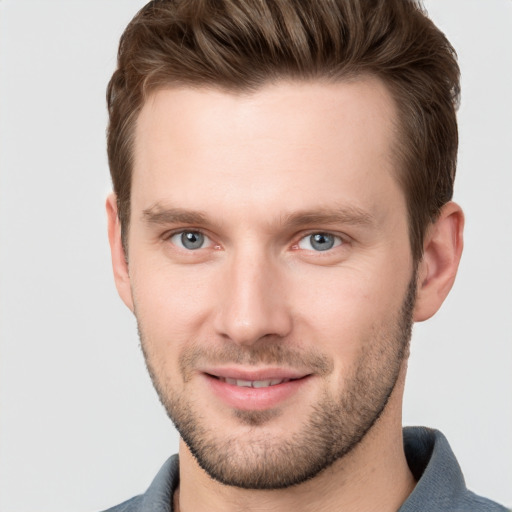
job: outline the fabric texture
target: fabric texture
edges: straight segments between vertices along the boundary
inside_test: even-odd
[[[407,462],[417,482],[415,489],[397,512],[510,512],[508,509],[488,499],[478,496],[467,489],[460,467],[444,435],[439,431],[422,427],[405,427],[404,432],[404,445]],[[162,467],[146,492],[104,512],[173,512],[172,496],[179,483],[179,460],[177,455],[172,455]]]

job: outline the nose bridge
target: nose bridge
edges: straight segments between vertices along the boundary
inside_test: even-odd
[[[291,320],[285,297],[285,291],[282,286],[282,277],[278,262],[266,251],[262,248],[251,248],[247,247],[231,254],[227,265],[223,287],[220,294],[221,299],[218,304],[217,329],[220,334],[239,344],[251,344],[266,336],[270,335],[281,337],[285,336],[291,328]]]

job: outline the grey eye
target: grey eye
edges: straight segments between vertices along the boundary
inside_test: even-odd
[[[300,240],[298,246],[302,249],[317,251],[326,251],[331,249],[334,247],[341,245],[342,242],[340,237],[327,233],[314,233],[305,237]]]
[[[206,236],[200,232],[196,231],[184,231],[175,234],[170,238],[171,242],[178,246],[188,250],[196,250],[202,248],[207,240],[208,240]]]

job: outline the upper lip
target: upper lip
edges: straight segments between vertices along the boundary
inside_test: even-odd
[[[294,379],[299,379],[309,375],[311,373],[287,368],[256,368],[252,369],[232,367],[216,367],[214,368],[201,368],[201,372],[215,377],[249,381],[253,381]]]

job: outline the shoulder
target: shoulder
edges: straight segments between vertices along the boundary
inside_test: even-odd
[[[465,498],[461,503],[460,512],[469,510],[477,512],[511,512],[511,509],[509,509],[500,504],[493,501],[487,498],[477,495],[470,491],[467,491]]]
[[[144,494],[136,496],[120,504],[103,511],[105,512],[172,512],[172,502],[173,494],[179,483],[179,460],[177,455],[172,455],[163,465]]]
[[[142,510],[142,502],[143,496],[139,495],[128,500],[120,504],[110,508],[103,512],[137,512]]]
[[[404,448],[408,464],[417,482],[416,487],[412,493],[401,508],[399,512],[423,512],[427,510],[431,512],[510,512],[507,508],[486,498],[477,495],[467,489],[461,469],[452,450],[445,436],[437,430],[420,427],[406,427],[404,431]]]

